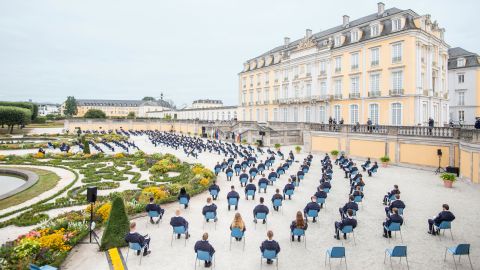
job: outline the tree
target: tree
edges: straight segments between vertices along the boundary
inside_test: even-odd
[[[83,153],[85,154],[89,154],[91,153],[89,145],[89,142],[84,138],[86,137],[82,137],[83,149]]]
[[[71,96],[68,96],[66,102],[65,100],[65,105],[64,114],[70,117],[77,114],[78,110],[77,109],[77,105],[75,97]]]
[[[128,113],[127,118],[130,119],[134,119],[135,117],[135,112],[132,111]]]
[[[129,231],[129,220],[125,208],[124,202],[122,198],[116,195],[113,199],[110,214],[106,226],[105,230],[102,236],[100,250],[107,250],[111,248],[120,247],[126,246],[127,244],[124,238]]]
[[[173,117],[169,114],[167,114],[164,116],[164,120],[171,120],[172,118]]]
[[[35,104],[31,102],[14,102],[4,101],[0,101],[0,106],[5,106],[18,107],[27,109],[31,111],[31,120],[35,120],[37,118],[38,114],[38,105]]]
[[[22,126],[27,124],[31,122],[32,111],[28,109],[18,107],[6,106],[0,106],[0,123],[2,126],[6,124],[9,129],[9,133],[13,133],[13,127],[16,125]]]
[[[153,101],[157,100],[153,97],[147,96],[143,98],[142,101]]]
[[[84,118],[87,118],[102,119],[106,118],[106,113],[99,109],[90,109],[85,113]]]

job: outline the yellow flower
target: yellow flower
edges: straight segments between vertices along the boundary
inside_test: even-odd
[[[123,158],[126,156],[122,153],[117,153],[112,157],[117,158]]]
[[[167,197],[168,195],[168,191],[166,191],[164,187],[152,186],[150,187],[148,187],[142,190],[142,195],[146,196],[148,195],[153,196],[155,200],[160,200]]]
[[[43,158],[46,156],[41,152],[37,152],[37,153],[33,155],[33,157],[38,159]]]
[[[111,209],[111,203],[106,203],[104,204],[96,210],[96,215],[100,216],[103,222],[106,222],[109,217]]]
[[[205,187],[209,185],[209,179],[207,178],[202,178],[199,182],[199,184]]]

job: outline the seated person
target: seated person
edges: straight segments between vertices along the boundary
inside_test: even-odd
[[[175,212],[175,216],[171,218],[170,225],[173,227],[178,227],[182,226],[185,228],[186,232],[186,239],[188,239],[190,235],[189,235],[188,231],[188,227],[189,223],[184,218],[180,216],[180,212],[181,213],[179,209],[178,208]],[[179,233],[177,236],[178,240],[181,236]]]
[[[231,225],[230,226],[230,230],[232,230],[235,228],[239,229],[243,232],[247,231],[246,230],[246,227],[244,222],[240,214],[240,213],[237,212],[234,217],[234,219]],[[241,238],[236,238],[236,241],[240,241],[243,239]]]
[[[259,188],[259,192],[260,192],[260,188],[261,184],[265,184],[265,186],[267,186],[268,186],[269,182],[265,177],[264,173],[263,175],[262,173],[262,178],[259,179],[258,184]],[[264,192],[266,193],[266,187],[264,188]]]
[[[143,236],[140,234],[136,232],[136,223],[131,221],[130,225],[130,229],[128,235],[127,233],[124,240],[128,243],[138,243],[144,250],[143,256],[146,256],[151,253],[149,245],[150,241],[150,239],[147,235]],[[140,255],[140,251],[141,250],[137,251],[137,255]]]
[[[271,171],[268,176],[268,180],[270,181],[270,179],[274,177],[274,178],[278,178],[278,176],[276,172],[275,172],[273,168],[272,167]],[[273,184],[273,182],[270,183]]]
[[[203,251],[208,252],[211,258],[215,252],[215,250],[212,245],[208,242],[208,233],[204,233],[202,237],[202,240],[200,240],[196,242],[194,248],[196,254],[199,251]],[[207,268],[211,266],[211,261],[205,261],[205,262],[204,266],[207,267]]]
[[[154,222],[153,217],[150,217],[150,223],[154,224],[154,223],[158,224],[160,220],[161,220],[165,210],[160,207],[159,205],[155,204],[154,199],[153,197],[150,197],[149,202],[146,207],[146,212],[154,211],[158,213],[159,215],[159,216],[156,222],[155,220]]]
[[[240,169],[241,171],[241,166],[238,160],[237,159],[237,163],[234,165],[235,175],[238,176],[239,174]]]
[[[246,200],[248,200],[248,196],[247,193],[249,190],[253,190],[254,193],[253,194],[252,199],[256,198],[255,197],[256,187],[253,183],[253,179],[250,179],[249,181],[249,185],[248,183],[245,188],[245,192]]]
[[[236,192],[234,187],[232,184],[231,189],[231,190],[227,195],[227,201],[231,198],[236,198],[237,200],[237,205],[235,205],[235,210],[238,210],[238,202],[240,197],[238,193],[239,192]],[[228,204],[228,210],[230,210],[230,204]]]
[[[272,204],[276,199],[279,199],[283,201],[283,197],[280,193],[280,191],[277,187],[276,192],[272,197],[271,202],[272,200]],[[277,211],[279,210],[279,207],[277,206],[273,206],[274,210]]]
[[[245,170],[243,170],[239,177],[239,179],[249,179],[249,177]],[[241,186],[243,186],[243,184],[241,181]]]
[[[253,164],[249,171],[250,177],[251,179],[255,178],[254,175],[255,173],[255,175],[258,174],[258,170],[255,166],[255,164]]]
[[[295,187],[292,183],[292,179],[289,179],[287,184],[285,185],[283,191],[285,197],[285,194],[288,189],[289,190],[294,190],[295,188]],[[291,200],[291,195],[289,195],[289,200]]]
[[[335,233],[334,238],[338,240],[340,240],[339,233],[345,226],[352,226],[353,229],[356,228],[357,224],[357,219],[356,221],[353,217],[353,213],[352,209],[348,209],[346,213],[346,216],[342,218],[342,219],[340,222],[336,222],[334,223],[335,227]],[[346,234],[343,235],[344,239],[346,239]]]
[[[279,245],[277,241],[273,240],[273,231],[269,230],[267,233],[267,238],[269,238],[261,243],[260,249],[262,253],[262,255],[265,250],[271,250],[276,252],[276,255],[278,255],[281,250]],[[271,264],[274,262],[270,259],[267,259],[267,264]]]
[[[364,194],[361,190],[360,186],[357,186],[355,190],[352,194],[352,196],[361,196],[362,200],[364,196]]]
[[[313,195],[318,199],[319,198],[325,198],[325,199],[327,198],[327,194],[323,189],[321,186],[317,188],[317,192]],[[321,203],[320,206],[320,208],[323,208],[323,203]]]
[[[358,188],[359,186],[361,191],[363,186],[364,187],[365,186],[365,182],[364,182],[361,174],[356,174],[358,175],[354,177],[359,179],[357,180],[359,181],[352,181],[351,186],[350,194],[352,194],[352,192],[356,190],[357,186]]]
[[[317,198],[314,196],[311,197],[311,202],[308,203],[304,209],[305,219],[307,222],[308,220],[308,212],[311,210],[316,210],[318,213],[320,210],[320,206],[317,202]],[[313,217],[313,221],[315,224],[316,220],[316,217]]]
[[[292,243],[294,241],[294,237],[293,233],[294,229],[300,229],[306,231],[308,227],[308,225],[306,221],[305,223],[306,217],[304,220],[304,218],[301,211],[297,211],[296,218],[291,224],[290,227],[292,235],[291,234],[291,239]],[[300,242],[301,236],[298,236],[298,242]]]
[[[268,206],[264,205],[264,198],[262,197],[260,197],[260,204],[255,207],[253,211],[254,219],[254,223],[257,223],[257,221],[256,217],[257,213],[265,213],[267,216],[269,212]],[[266,222],[265,218],[263,221],[263,224],[267,223]]]
[[[383,237],[388,238],[392,238],[391,231],[388,231],[384,228],[390,226],[391,223],[398,223],[401,225],[403,225],[403,219],[398,213],[398,209],[393,207],[390,215],[387,215],[387,218],[385,222],[383,222],[383,230],[384,232]]]
[[[389,205],[390,206],[385,207],[385,210],[387,217],[390,211],[394,208],[400,209],[398,208],[404,208],[406,207],[403,201],[401,200],[400,199],[400,194],[395,194],[395,200],[391,201]]]
[[[401,193],[399,189],[398,185],[395,184],[393,190],[392,190],[385,195],[383,199],[383,204],[386,205],[387,205],[387,203],[389,199],[392,195],[399,194]]]
[[[331,186],[330,182],[323,179],[320,182],[320,187],[322,190],[326,188],[331,189]]]
[[[215,175],[218,175],[218,172],[221,170],[221,166],[219,162],[217,162],[217,163],[214,167],[214,171]]]
[[[343,207],[339,208],[339,211],[341,219],[345,218],[348,209],[358,211],[358,204],[354,202],[354,198],[351,194],[349,197],[349,202],[346,203]],[[353,215],[353,211],[352,212],[352,217]]]
[[[177,198],[178,198],[179,201],[181,197],[182,198],[186,198],[187,199],[187,203],[184,206],[185,209],[188,208],[188,204],[190,199],[190,195],[187,193],[185,188],[183,186],[180,190],[179,194]]]
[[[216,222],[218,220],[216,216],[217,212],[216,213],[217,207],[213,202],[212,204],[212,198],[208,197],[207,200],[207,204],[203,207],[202,211],[202,215],[203,213],[204,217],[207,212],[211,212],[215,213],[215,217],[214,221]],[[209,222],[209,219],[206,219],[206,222]]]
[[[364,164],[361,165],[362,168],[364,172],[365,172],[367,168],[368,168],[371,163],[371,161],[369,157],[368,157]]]
[[[227,181],[231,181],[232,179],[233,174],[233,170],[230,165],[226,170],[225,172],[227,176]],[[230,172],[232,176],[228,176],[228,175]]]
[[[217,195],[214,196],[212,195],[213,200],[216,200],[218,196],[219,191],[220,193],[220,189],[219,187],[216,183],[216,181],[213,181],[212,185],[210,186],[208,190],[209,190],[209,192],[213,190],[216,190],[217,191]]]
[[[375,161],[372,167],[367,171],[369,176],[372,176],[373,171],[378,169],[378,163]]]
[[[447,221],[452,222],[455,218],[455,217],[453,213],[449,211],[449,205],[447,204],[443,204],[442,206],[443,210],[435,217],[432,219],[428,219],[429,230],[428,233],[434,235],[439,234],[439,230],[434,230],[433,225],[437,226],[438,227],[443,221]]]

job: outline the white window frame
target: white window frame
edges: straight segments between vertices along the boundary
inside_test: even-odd
[[[341,119],[342,118],[341,111],[342,113],[341,109],[341,105],[337,105],[339,104],[335,105],[334,104],[333,110],[334,108],[334,118],[337,122],[338,123]]]
[[[403,44],[399,42],[392,44],[392,63],[398,63],[402,61],[403,57]]]
[[[394,102],[390,104],[390,117],[391,125],[396,126],[401,126],[403,122],[403,104],[399,102]],[[399,108],[393,108],[395,107],[393,106],[399,105]],[[395,113],[394,114],[394,109],[395,109]],[[400,112],[399,113],[399,114],[396,113]]]
[[[375,47],[370,49],[371,59],[371,63],[370,61],[371,66],[378,66],[380,61],[380,49],[379,47]]]
[[[335,59],[335,72],[341,72],[342,68],[342,57],[340,56],[336,56]]]
[[[461,84],[465,82],[465,74],[461,73],[462,74],[457,74],[457,80],[459,84]]]
[[[359,53],[357,52],[353,53],[351,53],[351,69],[354,70],[358,69],[359,67]]]
[[[372,24],[370,27],[370,35],[371,37],[375,37],[379,35],[380,34],[379,31],[380,33],[380,28],[379,24]]]
[[[403,70],[395,70],[391,72],[392,84],[392,90],[399,90],[403,89]]]
[[[392,30],[393,32],[398,31],[400,31],[402,27],[402,22],[401,18],[393,18],[391,22],[392,24]]]
[[[380,90],[380,73],[374,73],[370,74],[370,92],[379,92]]]
[[[354,125],[355,124],[358,122],[359,122],[359,105],[357,104],[350,104],[349,107],[350,120],[350,124]]]
[[[324,105],[320,105],[319,108],[319,122],[321,123],[325,123],[326,119],[326,107]]]
[[[337,47],[341,46],[341,35],[338,35],[334,37],[334,46]]]
[[[352,76],[353,77],[350,77],[351,85],[350,89],[350,93],[359,93],[359,89],[360,77],[358,76]]]
[[[458,58],[457,61],[457,67],[464,67],[466,63],[465,58],[461,57],[463,58]]]
[[[458,106],[465,106],[465,93],[464,91],[460,91],[459,93],[458,91]]]
[[[356,28],[355,30],[351,31],[351,40],[352,44],[353,42],[357,42],[359,39],[359,32]]]
[[[379,124],[380,120],[380,107],[379,103],[370,103],[368,107],[369,109],[369,114],[368,114],[370,119],[374,125]],[[376,109],[371,109],[374,107],[376,107]]]

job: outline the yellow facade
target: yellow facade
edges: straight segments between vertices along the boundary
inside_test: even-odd
[[[450,159],[449,147],[437,145],[414,144],[412,143],[401,143],[399,148],[400,156],[400,162],[404,163],[408,163],[418,165],[423,165],[433,167],[438,167],[439,163],[438,162],[437,149],[441,149],[443,154],[441,161],[441,167],[445,168],[445,167],[449,165],[449,157]]]
[[[367,157],[378,159],[383,156],[385,156],[385,142],[380,141],[360,140],[356,140],[352,139],[351,141],[350,139],[350,154],[354,156]]]

